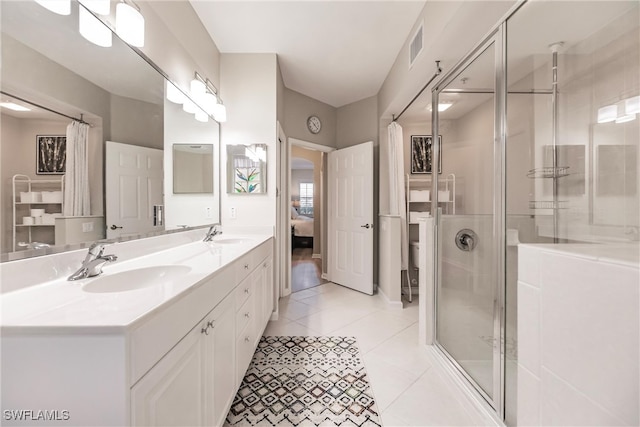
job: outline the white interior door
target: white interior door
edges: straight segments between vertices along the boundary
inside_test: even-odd
[[[328,224],[329,256],[328,272],[332,282],[372,295],[373,289],[373,142],[368,142],[329,153],[328,190],[328,204],[329,220]]]
[[[154,225],[154,205],[163,205],[163,150],[154,149],[107,141],[105,150],[106,166],[105,178],[107,238],[111,238],[155,231],[165,229],[161,224]]]

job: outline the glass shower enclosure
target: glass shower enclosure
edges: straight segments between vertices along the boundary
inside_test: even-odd
[[[517,423],[517,283],[518,243],[585,243],[602,244],[637,239],[640,222],[639,174],[640,58],[639,2],[609,1],[561,2],[530,2],[518,4],[490,34],[434,86],[432,94],[432,135],[443,135],[441,144],[433,147],[433,164],[442,164],[442,176],[456,175],[455,214],[437,208],[447,196],[433,179],[431,212],[435,220],[434,276],[435,290],[435,347],[477,391],[509,426]],[[440,111],[443,104],[451,104],[447,111]]]

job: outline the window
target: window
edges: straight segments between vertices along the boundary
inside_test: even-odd
[[[300,183],[300,201],[299,214],[313,217],[313,183]]]

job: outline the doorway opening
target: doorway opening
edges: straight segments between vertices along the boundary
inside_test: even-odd
[[[291,148],[290,175],[291,246],[291,291],[296,292],[318,286],[326,282],[323,275],[322,238],[323,210],[324,205],[323,176],[325,157],[324,152],[294,145]]]

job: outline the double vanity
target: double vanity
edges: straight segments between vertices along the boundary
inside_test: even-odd
[[[99,276],[72,281],[66,280],[73,269],[52,263],[55,279],[25,287],[2,295],[2,415],[3,425],[151,425],[222,425],[261,336],[274,308],[273,259],[273,237],[267,234],[227,235],[216,236],[209,242],[202,241],[202,230],[193,230],[191,241],[132,259],[125,243],[107,246],[106,251],[118,256],[118,261],[105,264]],[[77,268],[85,254],[76,250]],[[3,282],[7,281],[11,272],[3,271]]]

